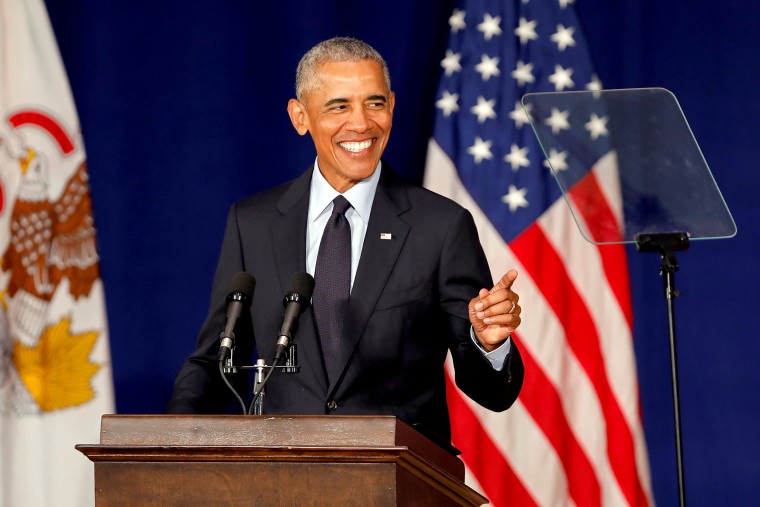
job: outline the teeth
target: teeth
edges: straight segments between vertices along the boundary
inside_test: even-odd
[[[372,139],[362,142],[349,142],[339,143],[340,146],[348,151],[354,152],[358,152],[364,150],[368,148],[374,143]]]

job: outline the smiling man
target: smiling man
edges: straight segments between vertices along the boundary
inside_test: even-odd
[[[390,135],[395,97],[390,90],[385,67],[376,60],[342,61],[326,61],[315,68],[311,59],[299,65],[297,75],[297,99],[291,99],[288,104],[288,112],[295,128],[300,135],[310,134],[315,145],[321,174],[334,189],[343,193],[362,180],[369,178],[375,172]]]
[[[273,358],[276,338],[283,314],[281,300],[293,272],[306,271],[315,276],[313,306],[301,316],[298,337],[300,373],[275,372],[268,383],[264,414],[392,414],[445,441],[451,437],[446,400],[444,362],[449,351],[455,367],[457,385],[476,402],[496,412],[509,408],[519,394],[524,374],[519,352],[509,336],[520,323],[519,296],[511,289],[518,273],[510,269],[494,286],[471,215],[459,205],[432,192],[400,181],[381,157],[390,137],[395,100],[386,63],[370,45],[352,38],[334,38],[316,45],[300,60],[296,77],[296,98],[288,102],[288,114],[297,133],[310,136],[316,149],[315,165],[296,180],[238,202],[231,209],[215,279],[210,312],[193,353],[178,374],[168,411],[175,413],[221,413],[227,410],[232,397],[216,367],[220,332],[225,326],[227,286],[235,273],[248,270],[257,280],[249,316],[238,323],[235,363],[251,364],[254,346],[261,358]],[[250,391],[242,374],[235,381],[242,393]]]

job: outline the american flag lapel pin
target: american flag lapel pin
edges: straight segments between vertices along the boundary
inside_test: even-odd
[[[390,233],[385,232],[380,234],[380,239],[383,240],[391,240],[392,238],[392,234]]]

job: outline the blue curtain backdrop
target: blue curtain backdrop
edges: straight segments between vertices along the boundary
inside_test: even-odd
[[[286,114],[286,102],[292,95],[294,69],[301,54],[317,41],[336,35],[351,35],[370,41],[388,60],[397,97],[396,120],[386,156],[405,177],[420,182],[433,118],[434,96],[453,1],[387,0],[383,3],[299,0],[271,2],[193,0],[148,2],[117,0],[46,0],[70,78],[87,149],[110,327],[117,407],[120,413],[163,413],[176,371],[192,349],[206,309],[228,206],[236,199],[297,176],[314,160],[310,140],[296,135]],[[760,6],[755,0],[712,2],[637,0],[578,0],[576,5],[599,76],[607,88],[662,86],[676,93],[738,225],[740,234],[732,240],[700,242],[680,255],[676,284],[683,294],[676,302],[687,491],[691,506],[760,505],[760,406],[753,393],[760,391],[756,364],[760,354],[756,255],[760,244],[758,148],[760,105],[757,95]],[[677,493],[667,326],[658,256],[630,251],[643,417],[648,438],[655,496],[660,505],[676,505]]]

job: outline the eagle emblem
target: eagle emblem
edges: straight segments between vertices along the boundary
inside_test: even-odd
[[[3,269],[12,273],[7,290],[8,296],[13,296],[21,289],[38,300],[49,301],[64,275],[69,279],[71,295],[75,298],[88,294],[94,281],[99,277],[95,236],[85,163],[83,162],[66,183],[63,194],[57,201],[51,202],[47,190],[47,168],[42,157],[31,148],[27,148],[25,154],[18,159],[22,178],[10,220],[11,242],[3,256]]]
[[[91,363],[89,357],[99,333],[95,331],[75,332],[72,316],[59,310],[89,295],[99,276],[98,257],[86,166],[83,155],[61,125],[50,113],[33,110],[24,110],[8,116],[9,131],[0,132],[0,180],[0,226],[8,233],[7,240],[0,242],[1,253],[0,317],[0,410],[11,409],[18,413],[44,412],[82,404],[95,397],[90,383],[99,366]],[[52,305],[57,305],[57,311],[51,313]]]

